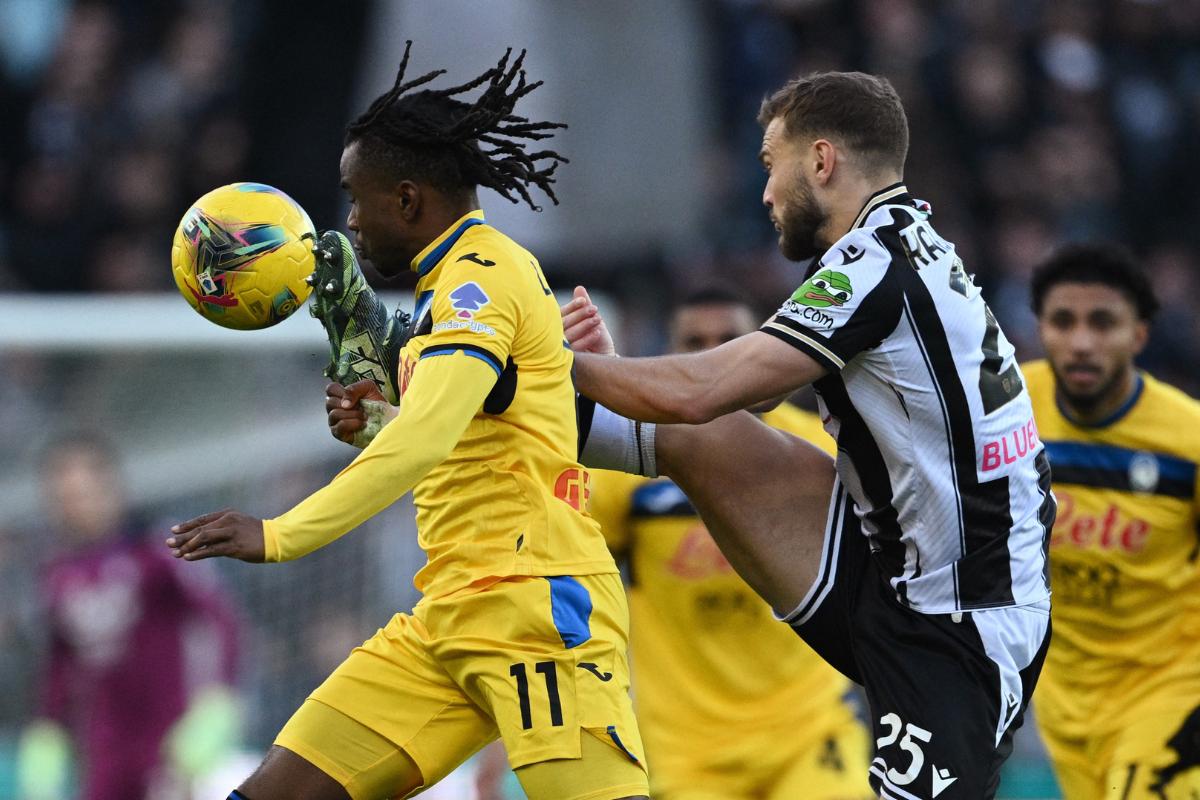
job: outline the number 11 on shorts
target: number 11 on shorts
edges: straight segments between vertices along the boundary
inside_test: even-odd
[[[551,661],[535,662],[534,670],[544,676],[548,696],[550,721],[552,726],[563,726],[563,721],[555,662]],[[526,663],[515,663],[510,666],[510,675],[515,677],[523,729],[529,730],[533,725]]]

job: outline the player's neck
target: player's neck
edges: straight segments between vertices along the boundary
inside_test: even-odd
[[[1140,379],[1136,369],[1131,364],[1106,393],[1095,401],[1083,404],[1073,401],[1061,390],[1056,393],[1060,408],[1072,422],[1085,426],[1094,426],[1101,425],[1119,413],[1134,397],[1140,386]]]
[[[856,176],[849,180],[837,199],[829,216],[826,228],[827,247],[831,246],[848,233],[858,216],[871,198],[886,188],[904,180],[899,173],[890,172],[885,174],[870,176]]]
[[[430,241],[439,236],[463,217],[472,212],[480,210],[480,205],[475,191],[459,197],[444,195],[438,196],[429,209],[429,223],[428,230],[432,235]]]
[[[482,209],[476,191],[471,191],[460,197],[447,197],[446,209],[451,218],[447,221],[447,227],[467,214]]]
[[[420,226],[416,230],[412,240],[413,246],[409,252],[413,253],[411,266],[414,271],[417,267],[417,256],[426,249],[436,240],[447,232],[449,228],[469,213],[480,210],[477,194],[473,191],[456,197],[438,193],[430,195],[423,210]]]

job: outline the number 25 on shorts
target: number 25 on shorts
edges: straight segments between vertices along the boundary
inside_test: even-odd
[[[881,777],[887,776],[885,781],[897,787],[904,787],[917,780],[925,766],[926,756],[921,744],[928,744],[933,738],[932,732],[911,723],[905,724],[897,714],[889,713],[880,718],[879,725],[887,731],[876,742],[877,752],[881,754],[886,749],[894,746],[908,755],[910,760],[906,769],[902,772],[890,766],[883,775],[879,767],[880,760],[886,766],[887,760],[878,757],[870,769]],[[958,779],[947,768],[931,764],[931,779],[932,797],[936,798]],[[899,758],[893,763],[900,763]]]

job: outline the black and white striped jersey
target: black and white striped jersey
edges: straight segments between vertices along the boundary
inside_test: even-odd
[[[1047,545],[1055,509],[1047,463],[1014,351],[952,246],[931,228],[929,206],[913,199],[899,183],[872,196],[849,231],[813,265],[805,282],[762,329],[817,359],[830,373],[815,384],[826,428],[838,442],[837,471],[855,501],[873,552],[903,604],[928,614],[1034,603],[1049,596]]]

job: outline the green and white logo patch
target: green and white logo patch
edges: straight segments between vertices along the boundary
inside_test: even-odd
[[[853,297],[853,289],[849,278],[845,274],[826,268],[814,275],[793,293],[791,300],[798,304],[819,308],[840,307],[846,304]]]

